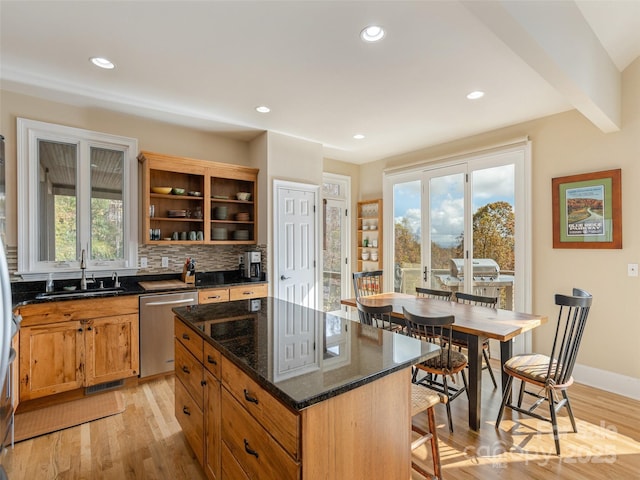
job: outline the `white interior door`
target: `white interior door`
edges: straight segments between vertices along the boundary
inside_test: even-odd
[[[274,184],[275,194],[274,225],[275,223],[274,253],[276,257],[273,262],[277,269],[274,279],[277,284],[275,290],[279,298],[294,303],[314,308],[318,305],[318,299],[317,250],[317,213],[318,187],[311,185],[280,181],[275,180]]]

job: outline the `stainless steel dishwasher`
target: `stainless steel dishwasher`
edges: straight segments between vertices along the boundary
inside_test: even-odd
[[[198,295],[196,291],[178,292],[157,293],[140,296],[140,378],[171,371],[174,369],[174,316],[171,310],[176,307],[198,304]]]

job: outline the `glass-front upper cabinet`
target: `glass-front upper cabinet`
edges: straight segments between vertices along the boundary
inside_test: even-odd
[[[88,272],[104,270],[124,272],[135,269],[137,252],[134,226],[137,222],[136,140],[23,119],[18,119],[18,185],[18,244],[24,248],[19,248],[18,269],[23,276],[37,275],[50,272],[79,271],[80,258],[84,249]]]

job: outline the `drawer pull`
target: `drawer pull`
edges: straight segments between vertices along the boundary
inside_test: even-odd
[[[182,334],[182,338],[186,340],[190,340],[190,338],[188,334],[184,333]]]
[[[209,296],[206,298],[211,299],[220,299],[221,297],[220,295],[216,295],[214,296]]]
[[[208,363],[215,365],[217,365],[217,361],[210,355],[208,355],[207,358]]]
[[[259,403],[257,398],[251,396],[247,390],[245,388],[244,391],[244,395],[245,399],[249,402],[254,403],[257,405]]]
[[[182,366],[182,371],[187,374],[190,374],[190,372],[189,368],[185,365],[186,366]]]
[[[187,406],[183,406],[183,413],[189,416],[190,416],[190,411],[188,407]]]
[[[207,384],[206,380],[202,380],[201,382],[201,386],[206,386]]]
[[[255,293],[252,291],[247,291],[243,292],[243,295],[252,295]]]
[[[244,443],[245,451],[249,454],[254,456],[257,458],[259,458],[259,456],[258,452],[254,450],[249,447],[249,442],[245,439],[244,438]]]

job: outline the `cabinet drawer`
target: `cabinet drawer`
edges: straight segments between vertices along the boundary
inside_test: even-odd
[[[66,321],[79,320],[130,314],[138,314],[138,295],[124,295],[115,297],[58,301],[30,304],[19,307],[18,311],[23,317],[22,326],[26,327],[35,325],[48,324]]]
[[[204,289],[198,291],[199,304],[203,304],[225,302],[229,301],[229,288],[218,288],[216,289]]]
[[[203,339],[196,333],[176,317],[174,323],[175,337],[195,356],[198,361],[202,362],[203,354]]]
[[[221,461],[222,467],[222,479],[245,480],[250,480],[249,478],[243,470],[237,460],[234,458],[229,449],[223,442],[221,455],[222,459]]]
[[[222,383],[237,400],[289,453],[295,459],[299,459],[300,416],[286,407],[249,377],[226,358],[222,356]]]
[[[246,285],[234,287],[229,287],[229,296],[231,301],[246,299],[266,297],[268,292],[268,284],[259,284],[257,285]]]
[[[204,370],[202,365],[176,338],[175,343],[175,375],[182,383],[202,411],[203,408],[204,388],[203,384],[204,378]]]
[[[176,379],[175,384],[175,415],[182,429],[189,444],[193,450],[200,464],[204,465],[204,438],[203,431],[204,425],[203,414],[189,394],[180,380]]]
[[[204,347],[203,361],[204,365],[209,372],[213,374],[216,378],[220,379],[221,361],[221,353],[211,345],[205,342]]]
[[[235,399],[227,390],[222,388],[222,410],[224,414],[222,420],[222,437],[232,454],[251,479],[267,479],[294,480],[300,478],[300,464],[292,459],[287,453],[271,436]]]

